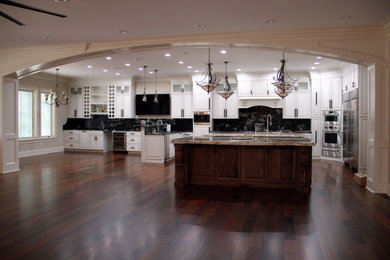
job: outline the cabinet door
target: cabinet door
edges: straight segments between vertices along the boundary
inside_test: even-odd
[[[132,101],[131,99],[133,95],[129,94],[123,94],[122,97],[122,106],[124,110],[124,114],[123,118],[131,118],[132,116],[131,109]]]
[[[268,82],[265,78],[264,80],[253,80],[252,90],[253,92],[253,96],[267,96],[268,86]]]
[[[331,95],[332,109],[335,110],[341,110],[342,104],[342,93],[341,78],[339,77],[335,77],[331,79],[331,90],[332,88]]]
[[[71,94],[69,99],[68,110],[68,118],[76,118],[77,116],[77,95]]]
[[[240,80],[238,83],[238,96],[251,96],[252,94],[252,80]]]
[[[193,97],[192,92],[185,92],[181,94],[182,96],[182,107],[184,111],[184,118],[193,118]]]
[[[178,93],[171,93],[171,117],[174,118],[182,118],[182,104],[181,106],[182,100],[182,95],[179,91]]]
[[[297,117],[300,118],[311,118],[311,93],[308,91],[299,91],[295,94],[297,95],[296,103],[297,113]]]
[[[147,135],[145,139],[145,158],[147,159],[154,160],[152,159],[159,160],[164,160],[165,158],[165,151],[164,142],[165,136],[161,135]]]
[[[237,118],[239,117],[238,106],[238,96],[236,91],[234,94],[227,99],[226,104],[227,115],[226,118]]]
[[[77,94],[77,118],[84,118],[84,95],[82,94]]]
[[[315,157],[320,157],[321,155],[321,131],[321,119],[319,118],[313,118],[311,121],[311,122],[312,142],[316,145],[314,147],[313,145],[312,156]]]
[[[90,135],[89,140],[89,149],[97,149],[97,136],[94,135]]]
[[[296,118],[296,107],[297,109],[296,102],[296,98],[297,100],[296,94],[297,96],[296,91],[292,91],[288,96],[283,99],[283,118]]]
[[[103,141],[104,135],[99,135],[97,136],[96,137],[96,149],[101,150],[103,150],[104,146],[104,139]]]
[[[263,183],[267,181],[268,175],[267,177],[268,171],[267,149],[264,145],[264,147],[254,146],[256,147],[247,146],[243,146],[242,151],[242,177],[244,184],[250,184]],[[256,161],[256,163],[252,162]]]
[[[225,103],[225,99],[216,93],[213,93],[213,108],[212,112],[213,118],[224,118],[225,116],[225,109],[226,105]]]
[[[229,182],[237,182],[237,183],[241,182],[241,174],[239,165],[240,163],[240,151],[239,146],[214,146],[215,164],[215,171],[217,180],[223,183],[224,181]]]
[[[84,131],[84,130],[79,132],[79,148],[82,149],[90,149],[90,133],[88,131]]]
[[[277,88],[273,85],[271,84],[275,82],[274,80],[267,80],[267,96],[270,97],[279,97],[275,92],[275,88]]]
[[[197,85],[195,85],[193,91],[193,110],[196,111],[208,111],[210,110],[209,103],[209,96],[207,92]]]
[[[194,137],[198,137],[204,135],[209,134],[209,125],[194,125],[193,128],[193,135]]]
[[[123,95],[121,94],[115,94],[115,118],[120,118],[124,117],[123,102]]]
[[[312,117],[321,117],[320,97],[320,79],[313,79],[312,82]]]
[[[329,79],[321,79],[321,110],[329,110],[330,108],[330,102],[331,94],[330,96],[331,90],[331,80]]]
[[[294,148],[290,147],[277,147],[273,146],[268,148],[269,150],[268,170],[269,178],[270,183],[295,183],[295,168],[290,165],[295,165],[294,160]]]

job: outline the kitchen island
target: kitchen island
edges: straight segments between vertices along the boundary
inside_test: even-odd
[[[174,140],[176,158],[175,161],[175,185],[179,187],[186,187],[192,185],[240,186],[261,187],[295,189],[304,192],[309,192],[311,189],[311,171],[312,149],[313,144],[310,139],[299,137],[293,137],[277,136],[267,137],[261,136],[257,137],[251,136],[205,136],[201,137],[190,137]]]

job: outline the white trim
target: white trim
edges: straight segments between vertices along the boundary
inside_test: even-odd
[[[365,188],[371,192],[371,193],[375,193],[373,190],[366,185]]]
[[[20,171],[20,170],[18,167],[17,169],[5,171],[4,171],[0,174],[6,174]]]
[[[26,151],[19,152],[19,158],[28,157],[38,155],[48,154],[51,153],[62,152],[64,151],[64,147],[62,146],[58,146],[60,147],[55,147],[42,149],[38,149],[34,150]]]

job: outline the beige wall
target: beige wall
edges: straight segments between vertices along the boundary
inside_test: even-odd
[[[61,106],[55,108],[55,138],[33,139],[19,141],[19,156],[21,157],[39,154],[61,151],[63,150],[63,145],[62,126],[66,123],[67,113],[67,106]],[[46,74],[39,73],[34,75],[22,78],[19,82],[19,89],[27,89],[40,91],[41,90],[49,90],[55,87],[55,76]],[[65,82],[59,81],[60,88],[65,90],[67,87]]]
[[[390,85],[390,19],[385,24],[371,26],[327,28],[280,31],[246,32],[169,37],[146,39],[127,40],[115,42],[96,42],[26,48],[2,50],[0,52],[0,76],[4,77],[9,74],[15,77],[37,70],[46,69],[63,64],[87,58],[104,56],[106,51],[113,50],[120,52],[131,51],[132,46],[147,46],[151,47],[155,44],[165,49],[172,48],[172,43],[197,43],[201,42],[215,44],[229,44],[234,47],[238,45],[253,48],[274,48],[280,50],[284,48],[286,51],[313,54],[366,65],[375,64],[375,87],[371,94],[375,102],[370,113],[375,116],[369,119],[370,128],[373,132],[369,135],[374,137],[371,153],[375,167],[367,170],[373,175],[373,181],[369,188],[377,192],[390,192],[389,177],[390,168],[388,163],[390,159],[389,146],[390,107],[389,89]],[[0,118],[0,131],[3,131],[4,119]]]

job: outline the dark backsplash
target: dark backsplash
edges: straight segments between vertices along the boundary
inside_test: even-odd
[[[289,130],[295,132],[300,131],[305,132],[309,132],[311,129],[311,119],[282,119],[282,108],[273,108],[262,106],[256,106],[252,107],[243,109],[239,109],[239,119],[213,119],[214,127],[214,131],[224,131],[228,132],[237,131],[255,131],[255,124],[259,125],[259,130],[263,132],[266,128],[266,118],[269,113],[272,117],[272,126],[268,127],[270,131]]]
[[[77,130],[75,129],[84,130],[106,130],[129,131],[140,131],[141,121],[143,120],[149,120],[144,118],[130,119],[108,119],[108,117],[104,115],[96,115],[89,119],[78,119],[68,118],[66,123],[67,124],[63,125],[63,130]],[[162,120],[163,124],[171,124],[171,131],[192,131],[193,127],[192,119],[161,119],[158,118],[154,119],[150,119],[147,124],[155,125],[158,120]]]

